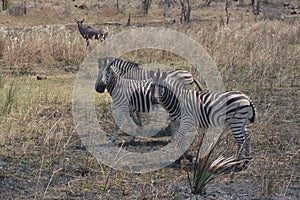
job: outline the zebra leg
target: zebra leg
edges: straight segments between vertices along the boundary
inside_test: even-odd
[[[129,111],[128,113],[127,111],[126,116],[127,120],[130,125],[131,129],[133,133],[132,139],[131,137],[130,141],[134,142],[135,138],[138,134],[137,130],[135,128],[136,125],[134,121],[130,115]]]
[[[246,157],[250,157],[251,146],[251,142],[250,137],[248,133],[246,127],[245,129],[245,133],[244,131],[245,139],[244,143],[245,149],[245,155]]]
[[[117,136],[118,130],[119,132],[119,127],[117,123],[115,123],[114,128],[114,133],[111,139],[111,142],[115,142]]]
[[[242,163],[236,165],[234,169],[234,171],[238,172],[246,169],[251,158],[250,157],[250,146],[251,142],[250,141],[250,137],[245,127],[243,142],[239,142],[238,144],[239,148],[238,149],[239,155],[238,160],[243,160]],[[244,150],[245,152],[245,157],[242,156],[242,151]]]
[[[230,128],[232,132],[234,137],[238,144],[237,157],[237,159],[241,161],[242,159],[243,161],[243,162],[236,165],[235,164],[234,171],[237,172],[241,171],[245,169],[246,169],[247,165],[249,162],[249,160],[243,160],[244,159],[242,151],[245,150],[245,156],[249,158],[250,152],[250,140],[249,136],[247,132],[246,125],[246,118],[244,122],[233,122],[230,124]]]
[[[121,124],[122,120],[123,113],[121,112],[123,111],[118,111],[117,113],[117,117],[115,121],[114,130],[113,137],[112,135],[111,142],[115,142],[118,132],[120,128],[119,129],[119,124]]]
[[[246,131],[245,125],[246,123],[246,119],[242,119],[233,118],[229,125],[231,131],[238,145],[238,149],[236,155],[236,156],[238,159],[239,160],[243,159],[242,150],[245,143],[246,137],[245,135]]]
[[[142,126],[141,113],[140,112],[136,112],[136,115],[137,119],[136,117],[137,124],[138,126]]]
[[[189,119],[183,119],[185,118],[181,119],[180,124],[174,136],[172,136],[177,148],[183,153],[188,149],[187,138],[190,137],[186,135],[189,134],[190,134],[192,130],[193,125],[190,121],[189,123]]]
[[[117,116],[115,121],[114,132],[114,133],[111,139],[112,142],[115,142],[118,132],[120,128],[118,127],[121,125],[122,121],[122,118],[124,114],[127,120],[130,125],[131,129],[133,133],[133,137],[130,139],[134,141],[135,137],[137,134],[137,132],[135,128],[135,124],[133,120],[130,115],[130,112],[128,111],[128,107],[124,107],[124,108],[119,107],[117,112]]]
[[[176,132],[178,129],[180,124],[180,120],[179,119],[175,121],[171,121],[170,124],[170,128],[172,136],[171,135],[171,140],[174,140],[174,135],[175,137]]]
[[[134,116],[133,112],[130,112],[130,115],[136,125],[141,126],[142,126],[141,119],[141,117],[140,112],[136,112],[136,119]]]

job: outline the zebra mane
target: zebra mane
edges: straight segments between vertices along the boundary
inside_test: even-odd
[[[108,57],[109,60],[113,59],[113,61],[106,66],[110,67],[113,66],[128,70],[132,70],[141,69],[137,63],[131,61],[127,61],[117,58],[112,57]]]
[[[149,75],[149,71],[141,69],[134,71],[129,71],[125,73],[120,76],[121,70],[119,68],[111,67],[110,70],[111,74],[114,78],[119,79],[130,81],[139,81],[143,82],[152,81],[152,79]]]
[[[150,77],[153,81],[151,82],[154,84],[158,84],[160,85],[164,83],[167,77],[167,72],[165,71],[163,71],[159,69],[156,72],[152,71],[150,73]]]
[[[98,65],[99,71],[103,71],[102,72],[115,61],[116,58],[112,57],[106,57],[104,58],[98,58]]]

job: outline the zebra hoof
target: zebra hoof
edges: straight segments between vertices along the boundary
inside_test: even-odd
[[[113,147],[114,145],[114,141],[113,143],[110,139],[106,144],[106,147]]]
[[[132,136],[129,141],[129,143],[135,143],[135,136]]]
[[[238,172],[246,170],[248,168],[250,160],[248,159],[243,159],[243,161],[239,163],[234,166],[234,172]]]
[[[117,138],[112,137],[110,141],[111,143],[115,143],[116,139]]]

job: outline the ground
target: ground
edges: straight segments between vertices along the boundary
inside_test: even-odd
[[[180,4],[175,3],[164,17],[158,1],[154,1],[148,15],[144,15],[139,1],[120,1],[120,13],[116,12],[115,4],[108,1],[68,1],[27,1],[27,16],[11,16],[8,10],[0,11],[0,176],[0,199],[185,199],[299,199],[299,140],[300,112],[299,100],[300,74],[300,28],[299,24],[300,6],[298,1],[262,1],[261,12],[257,17],[251,13],[250,1],[245,0],[244,6],[232,1],[229,8],[230,18],[229,24],[224,23],[226,18],[223,1],[215,1],[207,8],[204,2],[192,1],[192,17],[190,23],[180,24]],[[247,94],[253,101],[257,111],[257,118],[254,124],[248,126],[252,143],[252,159],[246,170],[217,175],[205,188],[205,194],[196,195],[191,192],[188,176],[192,178],[191,164],[181,165],[179,161],[157,171],[144,174],[125,173],[111,168],[98,161],[83,145],[73,121],[72,96],[74,81],[83,60],[100,42],[93,41],[87,49],[84,40],[78,32],[74,17],[85,20],[86,24],[108,30],[110,34],[109,38],[122,31],[142,26],[166,27],[184,33],[202,45],[215,61],[227,89],[238,89]],[[192,72],[206,89],[201,72],[197,72],[185,60],[168,52],[149,50],[138,50],[121,57],[142,64],[149,62],[159,62],[175,68],[185,68]],[[108,133],[112,133],[114,121],[110,109],[110,98],[107,93],[97,95],[95,91],[95,105],[99,122]],[[235,144],[228,131],[223,138],[219,148],[226,146],[226,154],[231,155],[235,150]],[[140,150],[144,148],[155,148],[167,141],[168,137],[157,137],[154,141],[161,141],[147,146],[143,139],[140,146],[128,146],[133,150]],[[117,145],[130,138],[125,134],[119,134]],[[131,15],[131,26],[126,26],[129,11]],[[191,156],[194,149],[196,144],[188,150]],[[77,7],[83,4],[87,5],[83,10]],[[19,1],[9,1],[11,5]],[[43,78],[38,81],[37,76]]]

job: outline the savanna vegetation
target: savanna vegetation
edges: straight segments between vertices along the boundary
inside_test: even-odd
[[[1,8],[0,15],[0,189],[0,199],[231,199],[300,199],[299,168],[300,164],[299,151],[300,110],[299,102],[300,74],[300,4],[297,0],[262,0],[258,1],[242,0],[236,1],[214,0],[210,1],[182,0],[162,0],[144,1],[140,0],[94,1],[63,0],[27,1],[8,0]],[[198,195],[192,194],[187,173],[192,174],[191,164],[176,163],[157,171],[145,174],[131,174],[111,169],[95,159],[83,146],[74,125],[72,114],[72,93],[75,76],[83,60],[97,45],[100,41],[91,41],[88,48],[78,30],[74,18],[84,19],[87,25],[102,28],[109,31],[108,41],[111,36],[125,30],[142,26],[166,27],[184,33],[195,40],[204,47],[214,60],[220,71],[226,88],[241,90],[251,97],[257,110],[257,121],[248,127],[252,142],[252,158],[247,169],[240,172],[232,172],[216,176],[206,187],[206,194]],[[167,52],[143,50],[128,53],[121,57],[142,64],[149,62],[158,62],[177,68],[189,69],[204,84],[200,74],[195,71],[185,60]],[[110,97],[106,94],[95,94],[99,121],[109,131],[113,132],[114,121],[110,112]],[[218,148],[226,146],[227,152],[234,152],[236,147],[228,130],[223,136]],[[124,134],[120,134],[120,141],[129,137]]]

